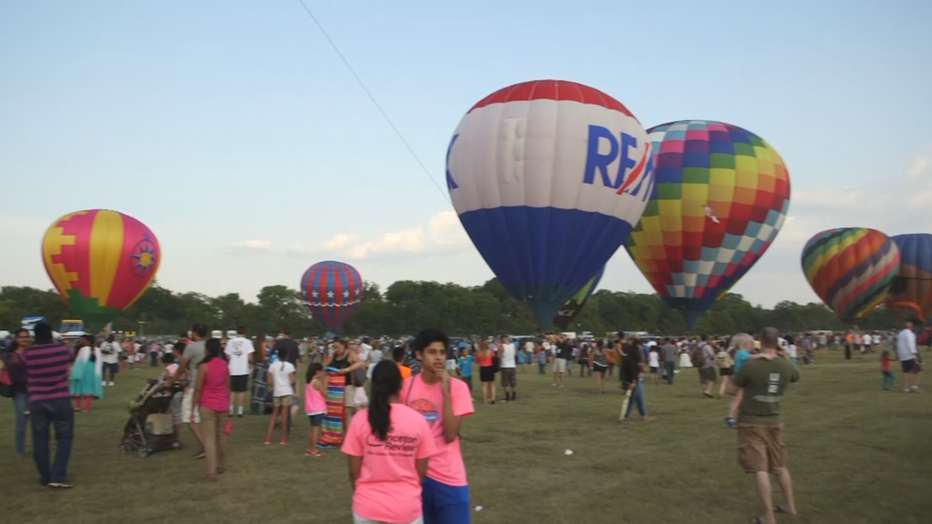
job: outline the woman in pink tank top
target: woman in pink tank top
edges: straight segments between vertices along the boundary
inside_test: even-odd
[[[221,352],[220,340],[213,338],[206,341],[205,348],[205,357],[198,367],[198,375],[193,400],[194,409],[200,408],[200,421],[208,472],[207,477],[209,481],[217,481],[217,475],[224,472],[226,445],[226,437],[225,426],[228,421],[229,393],[229,372],[227,364],[220,356]]]

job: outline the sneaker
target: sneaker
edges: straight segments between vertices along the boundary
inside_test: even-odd
[[[206,456],[205,452],[203,450],[196,452],[191,458],[195,460],[205,458]]]
[[[737,423],[735,418],[729,416],[725,418],[725,422],[727,426],[728,427],[732,429],[737,429]]]
[[[904,388],[903,391],[905,393],[910,393],[911,389],[908,387],[906,388]]]
[[[922,393],[922,392],[918,386],[912,386],[911,389],[912,392],[917,393]]]
[[[115,383],[113,381],[109,381],[107,385],[113,387],[111,386],[115,386]]]
[[[270,445],[271,443],[271,441],[270,440],[266,440],[264,443],[266,444],[264,445]]]
[[[102,381],[102,387],[107,386],[108,382],[107,384],[107,381]]]
[[[48,486],[49,488],[60,489],[70,489],[74,487],[72,484],[66,482],[62,483],[49,482]]]
[[[283,439],[279,442],[279,445],[283,445],[287,444],[287,440]]]

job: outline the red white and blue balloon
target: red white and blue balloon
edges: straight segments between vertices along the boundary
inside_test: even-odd
[[[502,285],[518,299],[529,301],[542,328],[548,328],[567,299],[584,287],[626,240],[650,198],[654,182],[653,161],[646,131],[632,113],[620,102],[594,88],[572,82],[556,80],[543,80],[516,84],[500,90],[479,101],[463,116],[448,147],[446,179],[452,202],[467,233]]]
[[[348,319],[362,298],[363,288],[363,281],[358,271],[351,265],[335,261],[324,261],[312,265],[302,276],[300,286],[303,297],[314,316],[329,330],[334,330],[342,326]]]

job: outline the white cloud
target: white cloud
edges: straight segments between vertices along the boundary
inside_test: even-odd
[[[932,144],[914,155],[910,161],[907,173],[912,178],[920,178],[926,176],[932,176]]]
[[[227,254],[240,254],[263,253],[274,253],[272,242],[267,240],[259,240],[253,239],[234,243],[221,249]]]
[[[428,219],[426,227],[422,225],[384,233],[374,238],[368,238],[358,233],[341,233],[318,245],[292,245],[287,249],[288,254],[304,256],[309,254],[338,256],[353,260],[390,257],[399,258],[417,254],[431,254],[452,253],[469,248],[471,244],[455,212],[446,211],[433,215]]]

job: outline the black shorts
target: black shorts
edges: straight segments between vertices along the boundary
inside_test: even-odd
[[[719,372],[720,376],[730,376],[734,374],[734,368],[732,367],[729,367],[725,368],[719,368]]]
[[[320,414],[308,415],[308,417],[311,427],[320,427],[324,418],[325,414],[319,413]]]
[[[699,368],[700,384],[704,385],[711,382],[712,383],[716,382],[716,373],[714,367],[707,368]]]
[[[235,393],[246,392],[248,388],[249,375],[238,375],[236,376],[230,376],[230,383],[231,391]]]
[[[494,382],[495,376],[494,368],[490,366],[486,367],[480,367],[480,382]]]
[[[910,373],[914,371],[915,363],[916,363],[915,359],[908,359],[910,360],[900,361],[903,374],[904,373]]]

